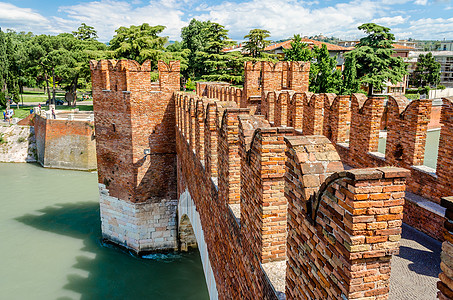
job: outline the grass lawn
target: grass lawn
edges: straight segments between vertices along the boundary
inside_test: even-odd
[[[14,113],[13,117],[17,118],[22,119],[26,117],[30,114],[30,109],[33,107],[28,106],[20,107],[18,110],[14,104],[12,107],[14,109]],[[79,111],[93,111],[93,106],[91,105],[81,105],[75,107],[79,109]],[[68,110],[75,109],[71,106],[66,105],[58,106],[57,104],[56,109],[59,110]],[[42,109],[48,110],[47,109],[44,105]],[[3,115],[1,112],[1,117],[3,117]],[[0,110],[4,112],[4,109]]]
[[[23,97],[23,102],[46,102],[48,98],[48,97],[47,93],[40,92],[26,91],[24,93],[20,95],[21,96],[21,102]],[[65,100],[65,93],[56,93],[56,99],[58,99]],[[77,94],[77,99],[78,101],[82,100],[82,93],[80,90]]]

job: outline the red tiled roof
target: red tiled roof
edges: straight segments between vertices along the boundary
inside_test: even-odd
[[[300,40],[308,45],[308,47],[311,48],[316,45],[317,47],[321,48],[323,44],[325,44],[327,48],[328,51],[347,51],[351,49],[344,47],[324,42],[308,39],[304,38]],[[270,51],[275,50],[281,48],[286,49],[290,49],[292,40],[287,40],[289,41],[286,41],[271,45],[265,48],[265,51]]]
[[[403,50],[415,50],[415,48],[413,47],[403,45],[397,44],[392,44],[392,45],[394,49]]]

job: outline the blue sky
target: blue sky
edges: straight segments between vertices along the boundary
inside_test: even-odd
[[[155,0],[151,1],[139,0],[128,1],[116,0],[98,0],[94,1],[62,0],[58,1],[42,0],[19,0],[7,2],[0,2],[0,26],[4,29],[8,28],[18,31],[31,31],[36,34],[55,34],[74,31],[82,22],[95,27],[101,41],[107,42],[113,37],[115,29],[121,26],[137,25],[145,22],[154,25],[165,25],[166,29],[163,34],[168,36],[172,40],[180,40],[180,30],[193,18],[218,22],[227,28],[232,39],[240,41],[252,28],[262,28],[271,31],[271,39],[276,40],[287,38],[296,33],[309,36],[319,34],[347,39],[356,39],[364,35],[356,27],[363,23],[372,22],[391,28],[396,37],[400,39],[407,38],[449,40],[453,40],[453,0],[382,0],[378,1],[362,0],[343,1],[291,0],[287,1],[275,0],[213,0],[209,1],[187,0]]]

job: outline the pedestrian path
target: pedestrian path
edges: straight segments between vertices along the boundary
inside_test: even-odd
[[[440,262],[441,242],[438,241],[415,229],[403,223],[403,230],[399,255],[393,257],[391,263],[391,270],[390,289],[389,300],[432,300],[437,299],[437,286],[438,276],[440,272]]]

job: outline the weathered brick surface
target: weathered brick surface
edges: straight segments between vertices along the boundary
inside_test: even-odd
[[[329,174],[326,165],[340,161],[332,144],[324,142],[320,136],[316,144],[311,141],[308,135],[304,141],[299,138],[286,138],[288,155],[285,192],[288,200],[288,226],[286,294],[288,299],[388,299],[390,272],[390,259],[392,255],[398,253],[403,205],[404,201],[403,196],[405,177],[409,174],[408,170],[393,168],[369,169],[359,169],[347,172],[334,173],[324,181],[320,187],[313,182]],[[326,159],[323,168],[319,166],[317,171],[306,167],[307,163],[317,163],[316,154],[322,154],[318,158]],[[391,186],[399,192],[384,193],[382,188]],[[333,160],[329,161],[324,154],[330,152],[337,155]]]
[[[313,95],[307,92],[309,64],[281,62],[275,64],[264,62],[246,65],[246,83],[243,90],[216,83],[198,83],[198,95],[179,92],[176,77],[177,69],[167,68],[165,80],[159,80],[159,88],[142,82],[135,85],[136,94],[128,89],[131,84],[127,70],[135,70],[133,82],[142,80],[138,73],[147,73],[147,67],[128,62],[114,63],[101,61],[93,70],[98,81],[93,83],[93,91],[107,103],[95,102],[98,113],[96,123],[103,135],[100,180],[109,179],[108,196],[126,202],[125,206],[145,204],[171,203],[175,184],[179,194],[188,192],[197,206],[219,295],[223,299],[274,299],[276,295],[264,272],[263,264],[287,259],[286,282],[287,299],[387,299],[391,256],[398,252],[403,210],[419,214],[417,210],[404,205],[405,183],[409,170],[385,166],[388,162],[369,153],[376,151],[384,104],[383,98],[367,98],[363,95],[337,96],[330,94]],[[398,99],[391,99],[387,123],[393,139],[413,141],[414,157],[419,160],[429,105],[422,101],[408,106],[402,115]],[[153,137],[153,144],[146,145],[159,157],[164,155],[170,160],[159,165],[159,159],[154,159],[150,170],[158,169],[145,183],[147,189],[136,189],[138,174],[148,179],[147,175],[136,171],[139,154],[143,156],[143,136]],[[451,133],[451,100],[445,100],[444,128]],[[187,225],[179,235],[185,247],[195,242]],[[428,182],[437,188],[443,181],[445,170]],[[357,166],[374,168],[344,171],[342,162]],[[117,120],[122,136],[111,133],[113,119]],[[142,123],[135,114],[146,114],[152,109],[158,109]],[[155,136],[155,119],[162,121],[161,135]],[[146,103],[140,112],[131,102],[139,103],[139,99]],[[124,91],[101,91],[107,87],[120,86]],[[141,227],[141,220],[131,222],[131,231]],[[146,106],[147,99],[159,104],[154,108]],[[449,150],[439,155],[447,162]],[[115,217],[109,217],[106,224],[115,224]],[[392,113],[404,121],[398,123],[393,120]],[[416,130],[399,130],[413,124]],[[156,96],[148,96],[146,89],[152,90]],[[171,204],[163,215],[171,215]],[[347,141],[349,132],[349,145],[337,145]],[[421,175],[413,182],[423,180]],[[443,282],[439,288],[445,290]]]
[[[391,165],[409,168],[414,165],[423,165],[424,158],[427,127],[431,110],[431,100],[418,100],[410,102],[404,97],[389,97],[387,106],[388,112],[387,131],[386,162]]]
[[[438,299],[453,299],[453,197],[443,197],[441,203],[441,205],[446,208],[447,212],[446,211],[445,230],[444,236],[445,240],[442,245],[441,262],[440,266],[442,271],[439,275],[440,280],[437,285],[439,290],[438,295]]]
[[[38,162],[45,167],[82,170],[92,170],[96,169],[96,157],[94,123],[91,121],[51,119],[46,118],[39,115],[35,115],[34,120],[34,125],[37,147]]]
[[[176,188],[176,155],[175,138],[176,112],[173,92],[179,89],[179,62],[172,62],[168,65],[162,62],[158,62],[159,78],[159,83],[151,83],[149,78],[151,69],[149,60],[140,66],[136,61],[116,60],[91,61],[96,137],[96,145],[98,165],[98,177],[99,183],[105,185],[110,197],[124,201],[124,205],[131,205],[135,203],[145,203],[152,206],[152,203],[170,203],[168,214],[175,210]],[[154,247],[150,241],[146,247],[135,247],[141,242],[124,245],[138,251],[143,251],[167,246],[160,244],[160,237],[150,238],[155,241]],[[130,228],[144,226],[147,218],[130,218]],[[152,227],[165,234],[171,230],[164,226]],[[150,155],[143,154],[145,149],[150,149]],[[176,234],[172,236],[174,246],[176,239]],[[120,223],[112,222],[117,226],[121,227]],[[172,220],[171,215],[166,220]]]

